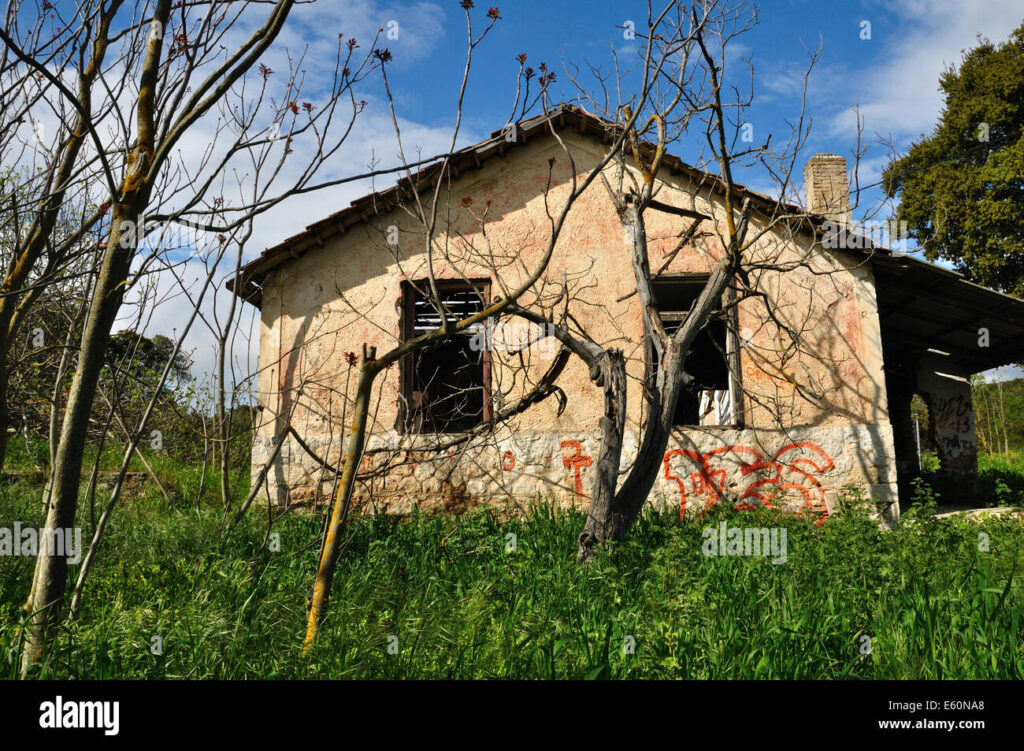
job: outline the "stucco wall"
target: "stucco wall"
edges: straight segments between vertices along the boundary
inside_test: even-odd
[[[682,484],[693,504],[701,493],[679,462],[694,461],[733,495],[743,495],[758,479],[788,487],[793,498],[822,506],[847,482],[866,486],[881,500],[895,500],[891,430],[888,423],[873,276],[865,259],[808,246],[811,240],[782,227],[769,231],[746,251],[748,259],[773,266],[751,274],[771,303],[774,321],[759,298],[742,301],[738,310],[739,329],[747,340],[740,353],[747,430],[716,428],[680,431],[671,445],[668,463],[651,500],[680,505]],[[422,278],[427,273],[422,228],[399,211],[338,236],[273,272],[263,287],[259,388],[262,421],[253,453],[253,473],[262,466],[287,416],[312,449],[333,464],[357,372],[348,362],[366,344],[385,352],[399,340],[401,280]],[[494,497],[550,497],[565,502],[583,502],[588,491],[587,459],[595,455],[601,396],[580,360],[572,358],[558,381],[568,402],[561,415],[555,398],[540,403],[484,441],[455,451],[458,458],[433,462],[422,453],[374,484],[372,496],[397,511],[447,494],[467,504]],[[545,137],[456,180],[441,212],[443,230],[434,243],[433,267],[437,278],[491,278],[493,291],[516,285],[538,263],[551,233],[546,207],[556,214],[569,192],[569,160],[555,140]],[[635,437],[641,421],[642,325],[624,232],[599,180],[573,206],[537,296],[550,297],[565,280],[571,286],[571,312],[596,342],[624,350],[630,379],[627,427]],[[664,273],[709,272],[721,255],[722,207],[701,187],[664,173],[658,200],[714,215],[705,235],[680,252]],[[274,501],[316,495],[326,472],[289,438],[268,479]],[[383,373],[371,410],[374,449],[396,445],[403,451],[423,443],[394,433],[399,402],[398,368]],[[690,220],[649,210],[647,217],[651,268],[659,269]],[[511,404],[525,388],[513,355],[492,352],[491,385],[497,405]],[[579,176],[598,161],[599,143],[565,134]],[[553,348],[531,347],[526,372],[535,379],[549,366]],[[385,241],[389,225],[399,228],[397,250]],[[385,460],[382,453],[369,455],[365,469]],[[628,463],[636,439],[631,437],[624,457]],[[533,292],[522,303],[537,303]]]

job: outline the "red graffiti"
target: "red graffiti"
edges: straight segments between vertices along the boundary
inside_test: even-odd
[[[561,449],[574,448],[575,452],[570,456],[563,457],[563,466],[567,469],[572,467],[574,474],[574,490],[577,498],[581,498],[583,494],[581,469],[592,465],[592,459],[588,456],[583,456],[581,442],[578,440],[567,440],[561,442]]]
[[[502,454],[501,466],[504,471],[510,471],[515,468],[516,462],[515,457],[512,451],[507,450]]]
[[[704,509],[711,508],[725,495],[726,468],[713,468],[716,460],[731,454],[739,460],[739,474],[743,476],[756,475],[757,479],[750,483],[739,496],[737,509],[750,510],[756,507],[744,501],[756,499],[760,505],[772,508],[771,498],[776,492],[790,490],[799,492],[804,498],[803,511],[819,514],[818,524],[823,523],[828,514],[824,489],[816,478],[834,467],[834,463],[827,453],[817,444],[801,441],[786,445],[769,458],[757,449],[746,446],[727,446],[714,449],[703,454],[688,449],[679,449],[666,452],[663,462],[665,479],[675,481],[680,490],[680,519],[684,515],[688,499],[685,479],[672,473],[671,460],[675,457],[685,457],[697,465],[697,470],[688,476],[692,495],[705,497]]]
[[[714,449],[704,454],[685,449],[672,450],[666,453],[663,460],[666,479],[675,481],[679,487],[681,500],[681,517],[684,512],[687,501],[687,494],[684,481],[671,473],[670,460],[676,456],[687,457],[698,466],[698,471],[689,475],[692,493],[699,496],[704,495],[708,506],[714,505],[722,497],[727,473],[725,469],[712,469],[711,460],[722,455],[734,454],[740,457],[745,454],[749,457],[749,461],[741,461],[739,468],[741,475],[745,476],[751,474],[763,459],[763,454],[755,449],[743,446],[726,446]]]

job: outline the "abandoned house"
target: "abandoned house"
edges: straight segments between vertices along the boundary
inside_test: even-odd
[[[929,408],[928,434],[945,472],[969,480],[977,465],[970,374],[1023,359],[1024,302],[966,281],[956,273],[866,242],[828,248],[826,229],[851,222],[845,159],[824,153],[810,158],[804,171],[806,210],[799,221],[778,222],[748,249],[760,295],[723,305],[701,333],[685,363],[689,381],[680,400],[674,432],[649,502],[693,512],[720,501],[760,504],[781,496],[822,516],[833,511],[845,485],[858,485],[891,517],[920,465],[910,401],[917,393]],[[440,325],[439,313],[426,296],[428,269],[424,228],[410,209],[411,193],[395,187],[366,196],[265,252],[242,269],[232,289],[261,311],[258,388],[260,422],[252,453],[253,476],[273,457],[264,485],[272,504],[320,500],[332,493],[364,344],[385,353],[404,339]],[[356,497],[372,511],[406,512],[413,506],[444,508],[540,498],[566,504],[586,505],[598,446],[602,396],[579,358],[569,358],[555,381],[560,391],[495,426],[496,418],[550,367],[559,350],[554,338],[526,322],[503,320],[456,338],[383,371],[375,386]],[[453,320],[473,313],[535,268],[550,236],[549,209],[555,214],[571,187],[570,163],[582,177],[599,162],[610,140],[608,122],[565,105],[456,153],[441,187],[431,265],[438,295]],[[542,279],[521,301],[525,308],[549,293],[594,343],[624,350],[630,383],[623,471],[637,449],[644,381],[650,374],[642,343],[642,319],[625,234],[604,185],[596,179],[573,205]],[[720,180],[668,156],[656,176],[660,203],[694,209],[710,219],[677,249],[689,220],[667,212],[646,212],[650,262],[658,311],[668,331],[681,323],[723,250],[713,226],[724,216]],[[738,186],[753,208],[752,225],[767,226],[770,217],[802,211]],[[411,177],[424,202],[433,198],[438,171],[434,164]]]

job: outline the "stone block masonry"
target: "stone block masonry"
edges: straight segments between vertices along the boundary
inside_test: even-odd
[[[898,510],[892,434],[890,427],[862,424],[831,427],[807,427],[784,430],[689,429],[676,431],[664,455],[659,476],[648,502],[657,507],[677,510],[681,515],[699,513],[721,502],[745,507],[764,505],[811,514],[820,520],[835,512],[844,487],[855,484],[876,502],[884,518],[896,518]],[[389,450],[386,438],[372,436],[360,470],[366,472],[387,465],[393,468],[361,486],[357,495],[367,511],[405,514],[417,506],[429,510],[459,510],[507,499],[524,502],[540,499],[583,509],[589,504],[592,470],[599,448],[598,434],[517,433],[500,440],[460,447],[444,452],[410,449]],[[290,438],[267,480],[273,504],[328,499],[335,477]],[[305,441],[313,451],[333,463],[337,461],[339,438],[323,436]],[[258,439],[252,456],[255,473],[273,449],[267,439]],[[627,433],[623,456],[633,456],[638,444],[636,433]]]

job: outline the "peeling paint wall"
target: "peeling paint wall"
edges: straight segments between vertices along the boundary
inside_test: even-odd
[[[845,484],[863,485],[880,501],[895,501],[895,481],[873,275],[864,257],[811,248],[807,237],[791,237],[785,228],[775,228],[748,249],[750,260],[784,267],[752,272],[758,286],[772,303],[772,316],[759,299],[744,300],[738,308],[738,327],[748,342],[740,350],[746,429],[708,428],[678,430],[651,502],[698,508],[724,495],[761,503],[774,493],[822,514]],[[253,452],[253,474],[263,465],[287,415],[313,452],[335,464],[357,374],[345,354],[361,352],[364,343],[384,352],[399,341],[401,280],[423,278],[426,266],[422,231],[400,211],[353,229],[275,270],[263,288],[259,388],[262,420]],[[361,495],[379,509],[406,510],[413,504],[472,505],[492,499],[549,497],[564,503],[584,503],[589,492],[588,463],[596,455],[601,396],[580,360],[572,358],[558,381],[569,404],[561,415],[553,398],[536,405],[481,443],[457,448],[451,456],[417,452],[423,440],[394,434],[399,404],[398,367],[380,376],[371,408],[372,438],[363,470],[379,469],[388,457],[400,467],[362,487]],[[456,180],[442,214],[451,224],[435,243],[434,271],[439,278],[491,278],[493,291],[520,281],[538,261],[550,235],[545,203],[557,212],[569,191],[569,159],[554,140],[545,137]],[[642,324],[624,232],[600,180],[578,201],[566,222],[545,279],[555,285],[567,279],[573,287],[573,313],[596,342],[624,350],[630,382],[624,462],[630,461],[641,422]],[[703,188],[666,173],[658,200],[715,215],[708,234],[678,253],[664,273],[709,273],[721,255],[722,206]],[[278,503],[328,492],[334,476],[289,438],[268,478],[271,499]],[[647,217],[651,267],[659,270],[690,221],[650,210]],[[497,408],[513,402],[523,391],[523,380],[513,367],[514,356],[492,355],[491,382]],[[566,133],[579,176],[599,159],[599,143]],[[549,366],[552,348],[530,349],[527,372],[535,379]],[[399,228],[397,249],[387,246],[386,231],[391,224]],[[473,216],[487,212],[486,239]],[[551,157],[553,189],[544,201]],[[480,258],[497,258],[495,269]]]

